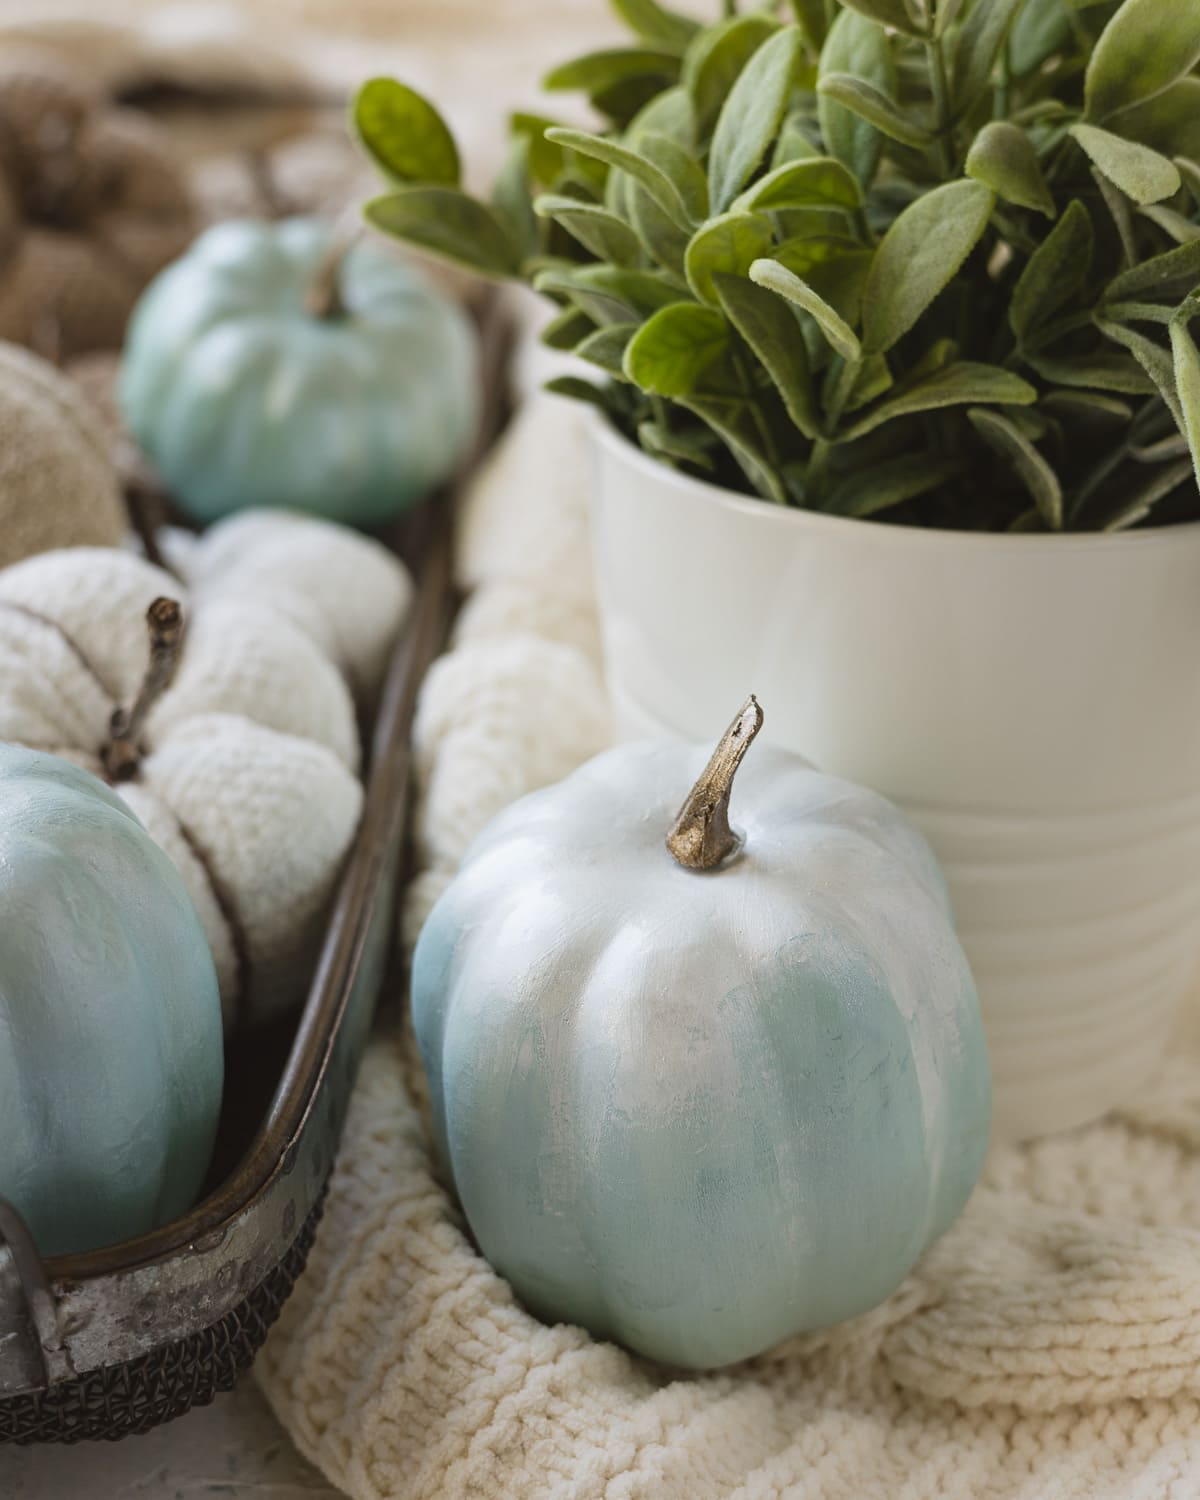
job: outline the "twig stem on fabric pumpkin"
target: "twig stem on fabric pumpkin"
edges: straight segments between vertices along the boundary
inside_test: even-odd
[[[668,850],[679,864],[691,870],[709,871],[718,867],[740,848],[742,841],[729,825],[728,809],[734,778],[747,750],[761,729],[764,716],[757,699],[751,695],[725,733],[685,803],[666,841]]]
[[[114,782],[129,780],[137,773],[141,758],[140,737],[149,711],[169,686],[177,670],[183,640],[184,620],[182,609],[177,601],[160,596],[151,603],[146,616],[149,635],[149,663],[135,702],[129,707],[119,706],[114,710],[110,723],[110,740],[103,757],[106,771]]]

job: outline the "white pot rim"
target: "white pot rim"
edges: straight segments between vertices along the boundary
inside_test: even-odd
[[[956,550],[1011,550],[1027,554],[1073,556],[1082,553],[1166,549],[1184,542],[1200,542],[1200,521],[1123,532],[1017,533],[982,532],[901,525],[869,519],[833,516],[734,492],[719,485],[684,474],[651,457],[620,433],[599,410],[591,406],[585,415],[594,439],[634,468],[662,484],[683,490],[740,514],[756,524],[794,527],[801,524],[812,530],[846,538],[852,527],[863,541],[868,527],[871,542],[905,548]]]

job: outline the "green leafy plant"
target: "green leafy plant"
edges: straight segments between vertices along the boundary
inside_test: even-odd
[[[560,307],[544,338],[599,370],[599,383],[568,375],[551,387],[598,404],[618,427],[660,461],[778,502],[848,516],[976,530],[1113,530],[1200,517],[1200,356],[1192,332],[1200,295],[1200,0],[797,0],[727,15],[707,27],[648,0],[612,0],[634,39],[555,68],[546,87],[582,91],[605,124],[597,133],[562,127],[534,114],[513,115],[511,155],[487,203],[462,191],[455,141],[433,106],[398,82],[376,78],[360,90],[353,117],[359,137],[392,185],[365,208],[373,225],[492,277],[525,279]]]

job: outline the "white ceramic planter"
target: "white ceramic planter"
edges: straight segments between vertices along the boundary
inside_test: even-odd
[[[683,477],[641,453],[594,418],[596,554],[610,679],[623,735],[670,732],[714,740],[749,690],[758,693],[766,713],[765,737],[805,754],[822,768],[877,788],[901,804],[928,836],[946,869],[962,937],[979,984],[993,1063],[997,1130],[1021,1138],[1083,1123],[1130,1095],[1152,1075],[1200,962],[1200,524],[1115,536],[997,536],[906,528],[787,510]]]

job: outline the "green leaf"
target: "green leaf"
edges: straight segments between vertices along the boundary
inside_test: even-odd
[[[1074,198],[1059,221],[1034,252],[1014,288],[1009,308],[1009,324],[1020,345],[1036,342],[1036,333],[1084,286],[1090,270],[1094,241],[1091,219],[1082,202]]]
[[[1097,166],[1091,165],[1090,171],[1117,231],[1125,264],[1130,267],[1138,263],[1139,253],[1133,222],[1131,200]]]
[[[1124,302],[1106,302],[1103,309],[1103,314],[1106,319],[1123,324],[1142,322],[1151,322],[1165,327],[1170,324],[1175,314],[1173,309],[1153,303],[1126,301]]]
[[[1154,257],[1120,274],[1109,283],[1105,290],[1105,300],[1111,302],[1155,299],[1176,303],[1191,293],[1200,282],[1200,245],[1188,244]]]
[[[676,188],[691,219],[698,223],[709,215],[709,196],[707,180],[703,169],[693,153],[671,138],[654,131],[645,130],[637,135],[637,148],[641,155],[665,174]]]
[[[866,289],[864,312],[864,348],[870,353],[887,351],[911,328],[957,272],[985,231],[994,203],[993,193],[980,183],[964,180],[943,185],[917,199],[896,218],[877,250]]]
[[[605,163],[626,173],[640,183],[678,227],[691,231],[692,224],[680,193],[664,172],[641,154],[606,138],[571,129],[556,128],[546,133],[548,140]]]
[[[1026,358],[1031,367],[1046,380],[1072,388],[1101,390],[1131,395],[1152,394],[1157,388],[1139,365],[1127,355],[1102,350],[1088,355],[1053,357],[1042,354],[1027,354]]]
[[[1200,207],[1200,162],[1184,157],[1174,157],[1175,163],[1194,203]]]
[[[819,78],[848,73],[889,98],[895,94],[896,78],[890,40],[882,28],[854,11],[840,12],[830,31],[820,57]],[[865,190],[874,180],[883,151],[884,137],[873,125],[826,94],[818,94],[817,106],[822,136],[828,152],[846,165]]]
[[[529,159],[530,171],[537,182],[548,188],[558,181],[567,171],[567,153],[560,147],[544,139],[546,130],[556,128],[556,122],[545,117],[527,113],[517,112],[510,115],[510,130],[513,135],[525,137],[529,142]]]
[[[773,237],[772,226],[768,220],[752,213],[730,212],[711,220],[697,231],[687,249],[685,263],[688,282],[699,299],[713,306],[718,306],[720,300],[713,282],[714,275],[720,273],[736,276],[746,276],[753,262],[771,251]]]
[[[610,402],[604,389],[591,382],[575,376],[563,375],[551,379],[544,384],[543,389],[549,393],[554,394],[595,406],[607,415],[610,409]]]
[[[1098,127],[1080,123],[1070,127],[1069,132],[1099,170],[1126,195],[1138,204],[1149,204],[1173,196],[1182,185],[1178,170],[1170,160],[1149,148],[1122,138]]]
[[[1170,157],[1200,158],[1200,78],[1188,77],[1178,81],[1159,95],[1122,111],[1113,117],[1109,123],[1113,131],[1125,138],[1136,141]]]
[[[1013,76],[1023,78],[1035,71],[1052,55],[1062,50],[1071,40],[1071,19],[1063,0],[1027,0],[1018,14],[1010,34],[1009,51]]]
[[[378,166],[395,182],[458,185],[460,178],[460,162],[453,136],[435,107],[408,86],[385,76],[368,80],[359,89],[352,107],[352,123],[358,138]]]
[[[959,33],[952,60],[952,92],[956,113],[960,116],[969,112],[988,84],[996,62],[1022,0],[977,0]]]
[[[600,92],[630,78],[652,77],[673,80],[678,74],[678,58],[670,53],[643,48],[635,49],[611,49],[594,52],[572,60],[555,68],[542,79],[542,86],[547,92],[566,91]]]
[[[1028,406],[1037,401],[1037,391],[1034,387],[1011,372],[995,366],[958,360],[916,380],[907,381],[839,435],[839,441],[851,441],[862,437],[884,424],[900,417],[947,407],[985,403],[997,405]]]
[[[786,117],[772,153],[770,164],[772,170],[790,163],[820,157],[822,153],[805,132],[803,118],[793,113]]]
[[[567,297],[601,325],[615,324],[647,317],[679,298],[678,290],[654,273],[594,263],[586,266],[545,270],[534,279],[534,289],[546,293],[558,293]]]
[[[1038,513],[1049,530],[1058,531],[1063,528],[1064,508],[1061,486],[1050,464],[1013,422],[1002,415],[984,408],[972,408],[966,415],[983,440],[1002,457],[1008,461],[1032,497]]]
[[[535,256],[540,248],[540,228],[531,201],[529,181],[529,139],[519,136],[511,140],[504,164],[493,186],[491,197],[492,207],[503,222],[523,261]]]
[[[1051,391],[1042,397],[1040,405],[1043,410],[1052,414],[1061,413],[1068,418],[1096,419],[1115,423],[1122,428],[1128,426],[1133,417],[1133,407],[1127,402],[1095,390],[1083,389],[1059,389]]]
[[[962,7],[964,0],[937,0],[933,31],[934,38],[942,38],[953,23]]]
[[[965,170],[967,175],[982,183],[1007,201],[1054,218],[1056,214],[1055,203],[1041,169],[1033,142],[1023,129],[1006,121],[992,121],[977,134],[966,159]]]
[[[827,36],[830,19],[824,0],[792,0],[792,5],[797,21],[803,29],[810,49],[818,55]]]
[[[815,235],[805,234],[792,239],[786,240],[773,250],[771,258],[778,261],[800,277],[807,277],[816,267],[856,253],[870,258],[872,252],[864,252],[856,241],[845,235]]]
[[[778,297],[744,278],[717,273],[713,279],[722,310],[766,370],[783,400],[787,413],[799,431],[811,441],[819,435],[819,422],[814,403],[811,376],[805,346],[794,320],[786,311],[782,317]]]
[[[641,325],[638,321],[607,325],[591,333],[579,344],[575,351],[578,357],[603,369],[614,378],[624,380],[624,357],[628,344]]]
[[[853,384],[843,406],[843,411],[847,413],[861,409],[894,387],[895,382],[885,356],[872,354],[861,361]],[[834,379],[834,368],[832,364],[827,374],[827,384]],[[823,400],[828,407],[829,395],[823,391]]]
[[[744,400],[732,401],[693,395],[680,403],[700,417],[721,438],[757,493],[764,498],[780,504],[787,504],[787,493],[779,476],[775,471],[753,408]]]
[[[730,338],[729,329],[720,312],[688,302],[666,306],[644,323],[625,349],[624,374],[641,389],[649,393],[675,399],[693,395],[702,389],[705,373],[728,352]]]
[[[628,199],[630,221],[642,244],[657,263],[684,278],[686,250],[691,238],[690,233],[679,228],[639,184],[631,183]]]
[[[846,7],[879,24],[907,34],[918,36],[922,34],[920,28],[915,26],[902,0],[842,0]]]
[[[1085,78],[1085,105],[1088,119],[1102,120],[1119,110],[1163,92],[1178,79],[1191,72],[1200,58],[1200,29],[1195,0],[1125,0],[1105,28],[1092,51]]]
[[[547,347],[559,350],[574,350],[579,343],[596,330],[592,319],[572,304],[558,314],[540,331],[540,342]]]
[[[858,337],[833,307],[797,275],[774,259],[760,259],[750,267],[750,279],[756,284],[778,295],[811,315],[835,352],[848,361],[857,361],[861,356],[862,350]]]
[[[1192,478],[1194,473],[1193,464],[1190,458],[1155,473],[1144,485],[1132,491],[1123,492],[1116,509],[1101,521],[1101,530],[1111,532],[1127,529],[1138,524],[1150,516],[1156,504],[1173,493]]]
[[[1133,328],[1097,316],[1096,325],[1106,337],[1127,349],[1149,377],[1170,410],[1181,430],[1183,430],[1183,416],[1175,383],[1173,358],[1150,338]]]
[[[686,463],[711,474],[715,468],[708,446],[696,435],[676,433],[658,422],[644,421],[638,425],[638,439],[643,450],[662,461],[672,463]]]
[[[563,225],[576,240],[600,259],[622,266],[636,266],[641,256],[641,245],[636,234],[628,225],[599,205],[555,194],[539,196],[533,206],[538,215],[551,218]]]
[[[520,271],[520,254],[503,223],[492,209],[455,188],[439,186],[402,187],[368,202],[363,211],[368,222],[384,232],[491,278],[516,277]]]
[[[805,159],[791,161],[777,167],[749,187],[735,202],[734,209],[776,210],[814,205],[827,205],[837,208],[856,209],[862,206],[862,197],[857,180],[840,161],[832,157],[812,156]]]
[[[764,159],[780,127],[803,55],[803,36],[798,26],[790,25],[779,30],[755,52],[735,82],[719,113],[710,150],[708,174],[712,206],[717,212],[724,211]]]
[[[690,152],[695,146],[695,121],[692,100],[685,86],[678,84],[657,94],[631,121],[626,134],[626,144],[636,148],[644,132],[667,137]]]
[[[1154,223],[1178,244],[1185,244],[1200,238],[1200,227],[1182,214],[1161,204],[1143,206],[1137,210],[1139,214]]]
[[[852,112],[884,134],[906,145],[920,149],[932,145],[934,134],[873,85],[845,73],[828,73],[821,76],[818,86],[818,94],[822,99],[831,100]]]
[[[778,24],[762,13],[750,13],[744,16],[735,16],[702,31],[689,49],[684,61],[683,81],[693,100],[698,128],[705,133],[719,113],[722,105],[750,59],[768,39],[778,31]]]
[[[1194,293],[1180,308],[1170,324],[1175,384],[1182,415],[1182,427],[1188,441],[1197,481],[1200,485],[1200,355],[1190,331],[1189,322],[1200,310]]]
[[[612,7],[619,17],[642,39],[676,55],[681,55],[700,28],[698,23],[690,18],[665,9],[652,0],[611,0]]]
[[[964,468],[962,460],[940,453],[927,451],[910,454],[856,471],[837,481],[821,508],[824,512],[850,518],[865,519],[929,492],[962,475]]]

